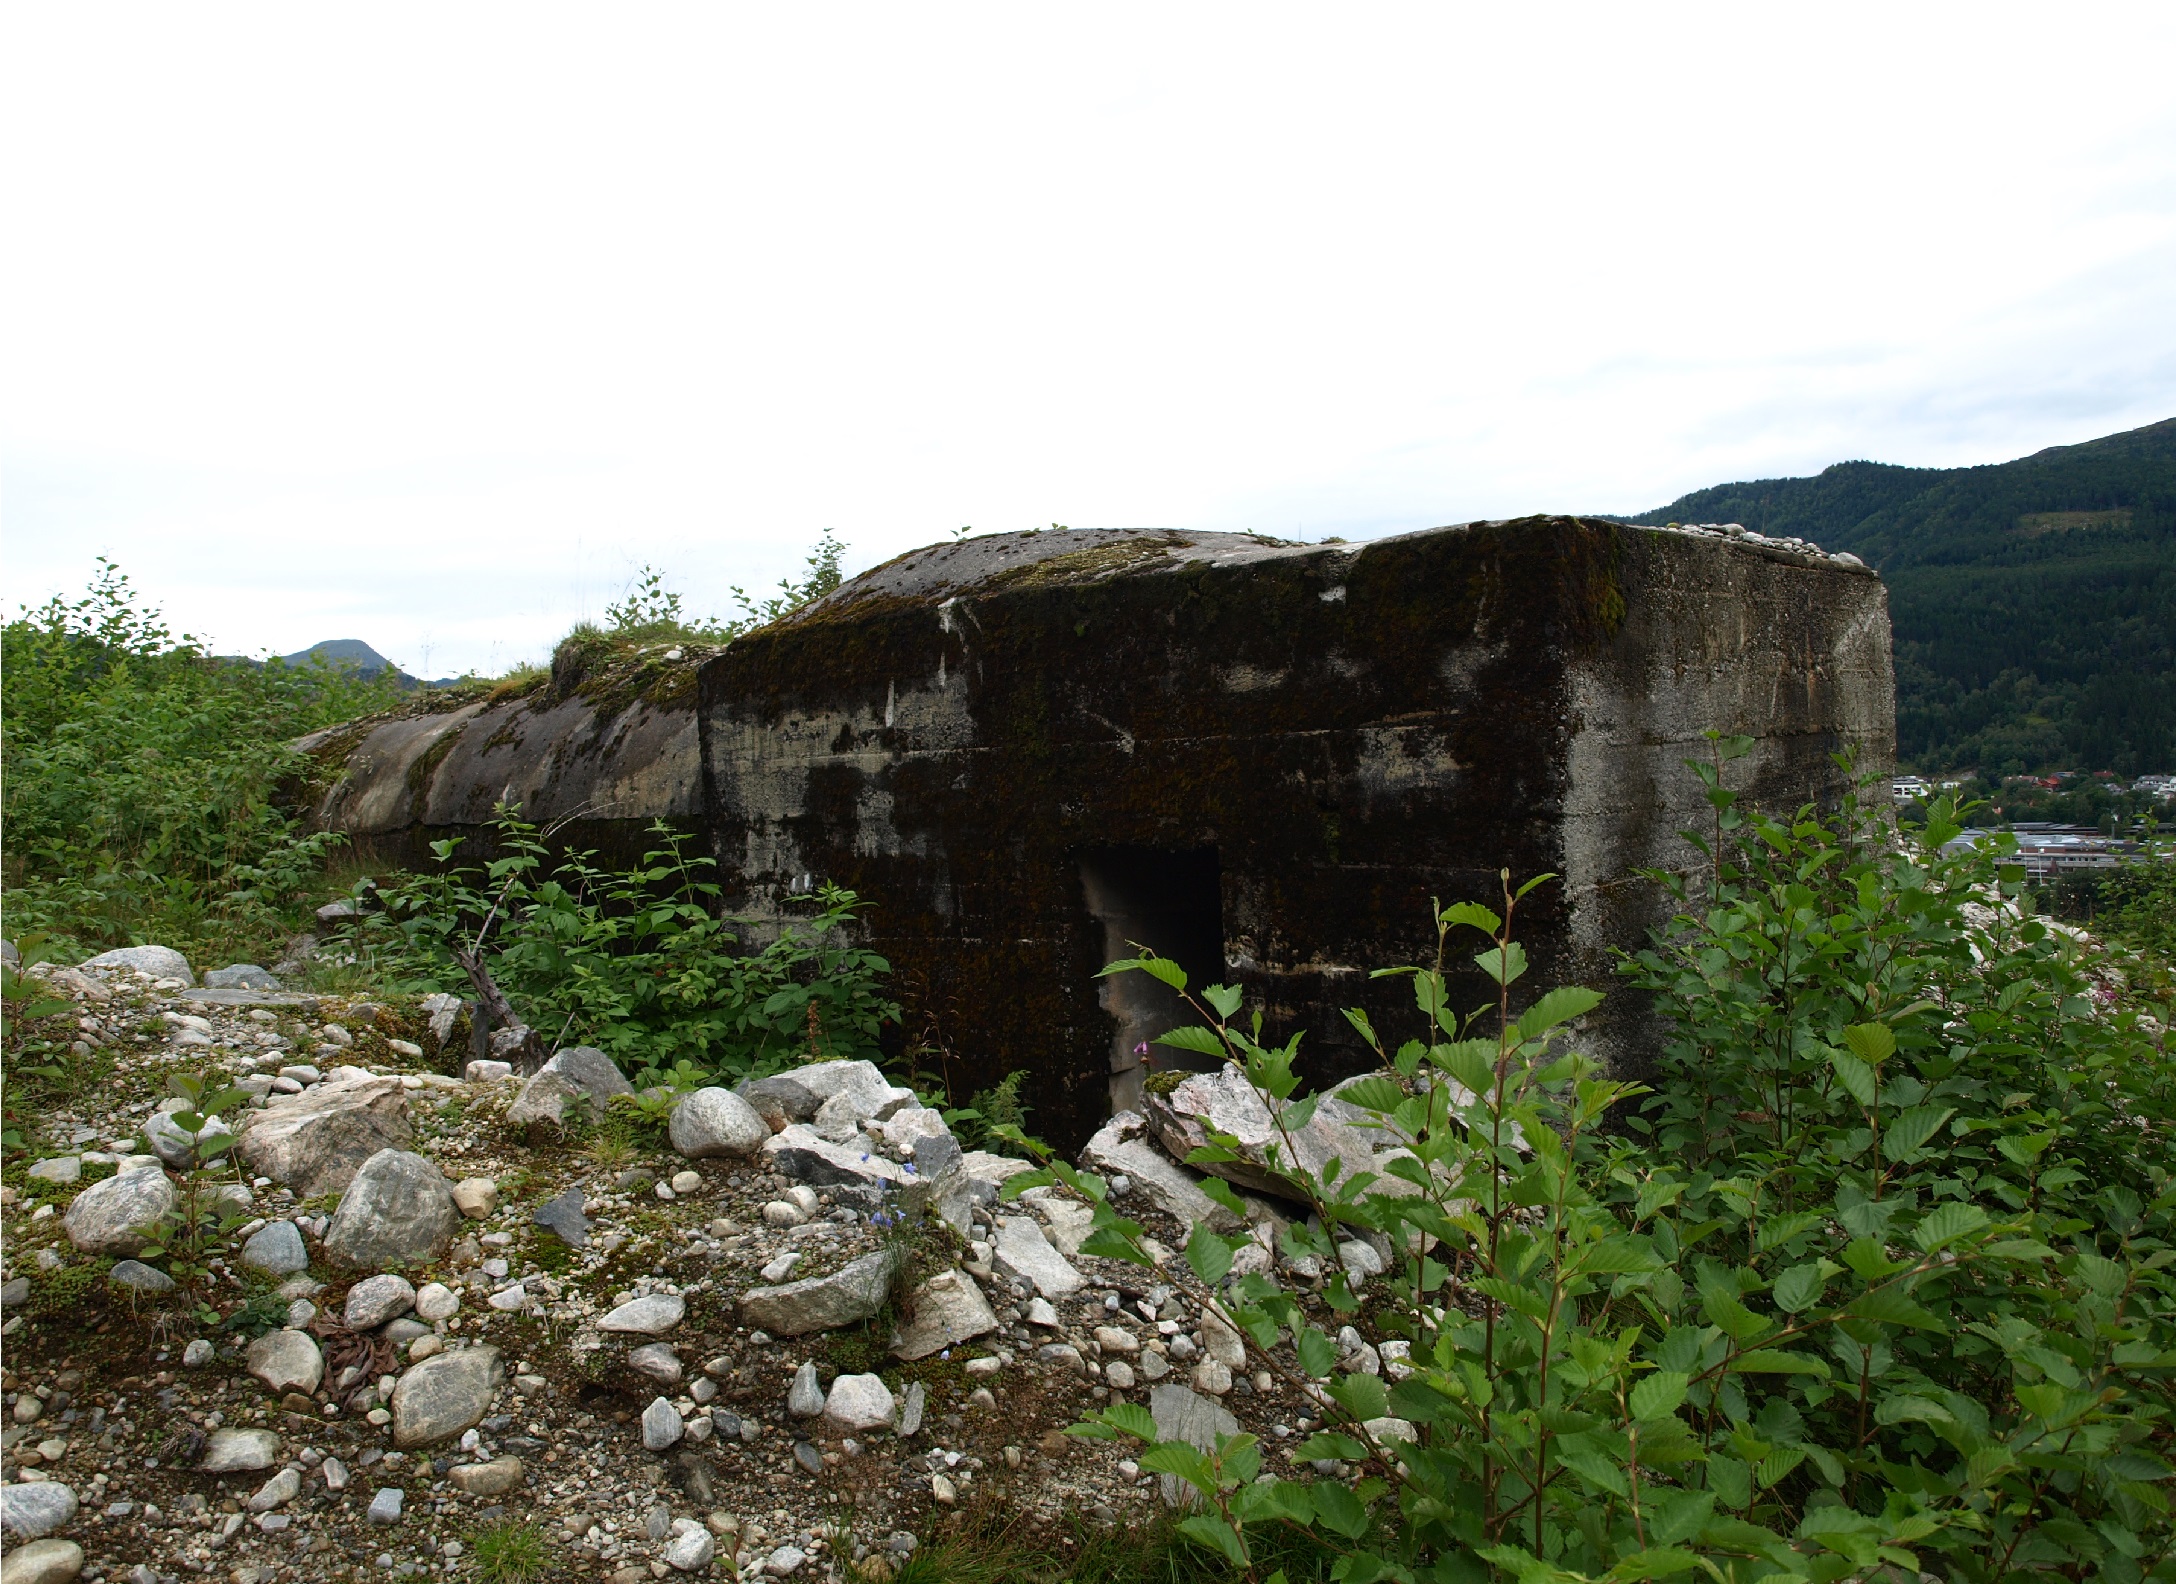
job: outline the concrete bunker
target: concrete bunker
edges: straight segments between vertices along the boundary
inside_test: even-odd
[[[901,556],[773,627],[746,636],[703,667],[698,706],[706,821],[737,912],[785,918],[802,876],[829,878],[867,897],[871,938],[975,1085],[1024,1068],[1035,1128],[1073,1146],[1142,1081],[1130,1054],[1175,1008],[1136,975],[1117,987],[1096,972],[1132,939],[1169,951],[1196,977],[1241,985],[1276,1040],[1302,1031],[1305,1066],[1319,1082],[1374,1063],[1341,1009],[1362,1006],[1392,1046],[1420,1030],[1408,983],[1369,972],[1433,956],[1429,898],[1497,900],[1500,871],[1561,876],[1521,906],[1533,984],[1614,984],[1612,948],[1639,943],[1661,900],[1637,871],[1691,858],[1679,836],[1706,808],[1683,764],[1711,727],[1759,740],[1743,770],[1750,795],[1769,806],[1834,795],[1845,779],[1830,756],[1850,745],[1876,770],[1893,754],[1893,694],[1885,595],[1877,576],[1820,552],[1717,531],[1647,530],[1582,519],[1540,518],[1446,529],[1353,545],[1293,545],[1241,535],[1104,531],[989,536]],[[1606,1056],[1636,1065],[1646,1038],[1638,1006],[1616,994],[1585,1033]],[[1487,1000],[1477,970],[1460,999]]]
[[[1108,530],[992,535],[909,553],[715,654],[649,662],[640,686],[553,688],[417,720],[368,723],[319,744],[343,768],[318,817],[391,855],[422,853],[426,838],[477,830],[509,792],[533,817],[577,816],[565,839],[615,849],[660,816],[706,840],[735,915],[772,923],[798,915],[811,884],[829,879],[863,895],[870,943],[892,961],[911,1036],[942,1039],[958,1099],[1024,1068],[1032,1129],[1071,1149],[1143,1081],[1134,1050],[1179,1013],[1143,976],[1097,977],[1134,940],[1178,959],[1195,981],[1239,984],[1275,1040],[1300,1032],[1308,1075],[1320,1083],[1373,1063],[1341,1009],[1362,1006],[1392,1046],[1420,1030],[1408,984],[1369,971],[1433,956],[1429,898],[1495,900],[1499,873],[1560,875],[1520,908],[1533,984],[1613,985],[1614,948],[1638,944],[1662,900],[1637,872],[1691,861],[1680,837],[1706,809],[1684,767],[1709,727],[1757,739],[1739,784],[1764,807],[1834,796],[1846,779],[1831,755],[1850,746],[1866,771],[1885,770],[1893,753],[1893,687],[1885,590],[1855,561],[1737,531],[1643,528],[1548,516],[1468,525],[1358,544],[1298,545],[1238,534]],[[1603,1054],[1636,1067],[1649,1036],[1633,998],[1616,993],[1582,1033]],[[1488,999],[1476,971],[1460,1001]]]

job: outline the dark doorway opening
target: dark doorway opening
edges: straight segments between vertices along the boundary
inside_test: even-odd
[[[1137,955],[1137,944],[1175,961],[1186,973],[1191,992],[1226,979],[1219,864],[1215,847],[1177,851],[1142,847],[1108,847],[1083,851],[1079,863],[1088,912],[1104,926],[1104,962]],[[1115,1021],[1110,1058],[1112,1110],[1137,1109],[1143,1084],[1152,1068],[1208,1068],[1211,1060],[1149,1043],[1162,1032],[1200,1020],[1175,991],[1145,973],[1135,972],[1099,979],[1099,1002]]]

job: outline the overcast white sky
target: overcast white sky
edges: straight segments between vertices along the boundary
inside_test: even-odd
[[[972,527],[1166,525],[1353,537],[1534,510],[1643,510],[1700,485],[1866,458],[1931,466],[1991,461],[2176,416],[2176,6],[1266,5],[36,5],[17,0],[0,36],[0,597],[9,606],[82,585],[101,552],[222,650],[281,651],[352,635],[431,675],[534,658],[654,561],[704,610],[791,570],[826,527],[850,543],[849,569]]]

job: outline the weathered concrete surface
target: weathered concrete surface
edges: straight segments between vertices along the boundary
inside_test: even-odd
[[[1756,738],[1733,783],[1770,808],[1835,794],[1842,782],[1829,754],[1853,745],[1870,771],[1893,757],[1893,686],[1885,589],[1873,572],[1819,552],[1741,536],[1534,517],[1431,531],[1357,545],[1294,545],[1242,535],[1114,530],[988,536],[910,553],[717,654],[602,682],[568,674],[526,696],[320,735],[319,754],[343,767],[317,814],[367,848],[417,856],[429,837],[471,831],[505,797],[539,820],[590,810],[560,841],[625,851],[654,816],[707,831],[733,913],[774,924],[804,914],[810,885],[827,879],[863,893],[871,944],[894,964],[896,993],[940,1021],[962,1095],[1025,1067],[1036,1130],[1071,1150],[1140,1091],[1138,1043],[1171,1024],[1180,1008],[1139,975],[1099,981],[1095,969],[1144,940],[1206,980],[1240,983],[1276,1038],[1301,1029],[1316,1082],[1376,1066],[1339,1011],[1358,1004],[1394,1044],[1416,1031],[1408,986],[1367,972],[1433,955],[1428,898],[1498,900],[1498,870],[1562,875],[1520,905],[1531,983],[1614,985],[1609,948],[1637,943],[1661,909],[1636,870],[1692,861],[1677,833],[1706,812],[1682,760],[1703,755],[1709,727]],[[1636,1068],[1644,1032],[1633,997],[1616,993],[1586,1031],[1601,1052]],[[1489,998],[1475,971],[1459,1005]]]
[[[1409,986],[1367,972],[1433,955],[1428,898],[1499,900],[1498,870],[1563,875],[1520,906],[1533,984],[1613,984],[1608,947],[1637,942],[1660,908],[1636,870],[1690,861],[1677,834],[1706,810],[1683,760],[1703,753],[1710,726],[1759,740],[1736,771],[1756,802],[1789,805],[1839,789],[1830,753],[1854,744],[1871,770],[1893,756],[1893,688],[1885,591],[1875,574],[1819,554],[1746,540],[1557,517],[1428,531],[1356,546],[1293,546],[1236,535],[1110,531],[996,536],[916,552],[862,576],[804,612],[740,640],[701,673],[706,817],[736,910],[790,919],[808,879],[830,879],[870,898],[870,937],[917,999],[946,1017],[947,1044],[980,1060],[971,1085],[1025,1066],[1038,1129],[1073,1146],[1138,1089],[1131,1049],[1177,1010],[1094,970],[1142,939],[1204,976],[1243,984],[1277,1039],[1302,1028],[1318,1081],[1374,1065],[1338,1009],[1363,1005],[1393,1043],[1416,1031]],[[1638,1009],[1618,995],[1595,1020],[1594,1039],[1608,1054],[1637,1065]],[[1475,970],[1458,1004],[1488,999]]]
[[[699,753],[694,711],[696,654],[683,653],[673,662],[651,654],[589,677],[562,666],[558,676],[517,696],[453,703],[327,729],[296,744],[328,765],[329,779],[312,812],[317,826],[349,832],[359,851],[401,861],[428,862],[428,841],[447,835],[469,835],[488,825],[498,802],[514,803],[535,823],[568,821],[558,838],[568,844],[639,856],[650,821],[661,818],[692,827],[699,816]]]

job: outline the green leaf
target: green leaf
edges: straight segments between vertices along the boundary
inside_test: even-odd
[[[1658,1547],[1632,1553],[1620,1559],[1602,1578],[1614,1584],[1618,1581],[1648,1580],[1676,1576],[1689,1572],[1702,1565],[1702,1558],[1692,1551],[1673,1547]]]
[[[1224,1179],[1211,1175],[1202,1178],[1198,1184],[1202,1192],[1216,1203],[1243,1219],[1249,1214],[1246,1204],[1238,1196],[1236,1192]]]
[[[1602,1002],[1603,994],[1583,987],[1561,987],[1548,991],[1518,1018],[1517,1024],[1522,1039],[1533,1039],[1561,1024],[1584,1015]]]
[[[1801,1312],[1818,1301],[1830,1270],[1826,1262],[1817,1259],[1790,1268],[1779,1274],[1773,1285],[1772,1296],[1777,1307],[1788,1314]]]
[[[1349,1374],[1331,1383],[1326,1389],[1330,1396],[1359,1420],[1364,1421],[1385,1416],[1388,1412],[1386,1389],[1378,1376],[1365,1374]]]
[[[1233,1258],[1232,1245],[1219,1235],[1209,1230],[1206,1225],[1197,1223],[1192,1229],[1185,1250],[1188,1263],[1204,1283],[1213,1287],[1229,1272]]]
[[[1218,1487],[1214,1466],[1205,1454],[1185,1442],[1159,1442],[1142,1453],[1138,1460],[1140,1467],[1154,1472],[1170,1474],[1184,1481],[1206,1496],[1213,1496]]]
[[[1332,1481],[1321,1481],[1312,1487],[1312,1498],[1319,1519],[1326,1527],[1349,1539],[1357,1539],[1367,1532],[1370,1521],[1366,1510],[1349,1489]]]
[[[1247,1558],[1239,1537],[1228,1522],[1221,1518],[1209,1515],[1197,1515],[1180,1521],[1179,1529],[1190,1537],[1219,1551],[1236,1567],[1245,1567]]]
[[[1659,1419],[1673,1414],[1684,1400],[1688,1390],[1690,1377],[1687,1372],[1664,1370],[1649,1374],[1635,1385],[1630,1394],[1630,1405],[1634,1418],[1640,1420]]]
[[[1204,988],[1203,997],[1220,1018],[1228,1020],[1236,1014],[1243,1002],[1243,990],[1239,987],[1220,985],[1213,985]]]
[[[1729,1370],[1740,1373],[1793,1374],[1826,1378],[1830,1372],[1826,1362],[1812,1356],[1775,1348],[1756,1348],[1740,1353],[1729,1361]]]
[[[1900,1112],[1884,1133],[1882,1144],[1883,1156],[1890,1161],[1903,1161],[1922,1149],[1954,1112],[1954,1108],[1922,1105]]]
[[[1431,1046],[1427,1053],[1429,1060],[1474,1095],[1487,1095],[1494,1087],[1494,1065],[1500,1050],[1495,1041],[1468,1040],[1446,1045]]]
[[[1311,1327],[1299,1332],[1296,1338],[1296,1350],[1302,1370],[1310,1377],[1318,1379],[1327,1377],[1334,1367],[1338,1356],[1336,1349],[1328,1337],[1319,1330]]]
[[[1876,1081],[1873,1069],[1855,1056],[1832,1049],[1829,1053],[1829,1061],[1846,1091],[1861,1107],[1871,1108],[1876,1102]]]
[[[1346,1084],[1338,1091],[1337,1098],[1362,1109],[1380,1113],[1393,1112],[1408,1099],[1404,1089],[1394,1080],[1378,1074],[1364,1077]]]
[[[1884,1287],[1863,1293],[1850,1302],[1849,1311],[1852,1316],[1881,1323],[1899,1325],[1941,1333],[1948,1331],[1946,1322],[1909,1298],[1906,1294],[1894,1288]]]
[[[1362,1461],[1369,1455],[1367,1447],[1353,1437],[1335,1432],[1319,1432],[1307,1439],[1294,1449],[1294,1456],[1306,1460],[1328,1459],[1355,1462]]]
[[[1182,969],[1172,960],[1144,950],[1142,956],[1112,962],[1097,972],[1099,977],[1135,970],[1144,971],[1174,989],[1183,992],[1187,984],[1187,977]]]
[[[1439,909],[1437,916],[1439,924],[1444,927],[1469,926],[1492,936],[1501,926],[1501,919],[1487,907],[1475,903],[1461,902]]]
[[[1491,981],[1500,985],[1507,985],[1516,981],[1526,972],[1527,962],[1523,947],[1514,940],[1504,947],[1492,949],[1476,955],[1473,961]]]
[[[1990,1221],[1985,1211],[1974,1205],[1951,1201],[1939,1206],[1922,1218],[1912,1233],[1913,1241],[1926,1252],[1935,1252],[1986,1227]]]
[[[1861,1061],[1877,1066],[1894,1054],[1896,1047],[1894,1033],[1884,1024],[1874,1023],[1849,1026],[1844,1031],[1845,1043]]]
[[[1146,1442],[1155,1442],[1158,1434],[1153,1418],[1148,1409],[1137,1403],[1118,1403],[1102,1411],[1100,1418],[1115,1429]]]
[[[1212,1030],[1198,1025],[1193,1025],[1169,1030],[1155,1037],[1154,1043],[1171,1048],[1185,1050],[1214,1057],[1226,1056],[1226,1047],[1220,1036]]]

